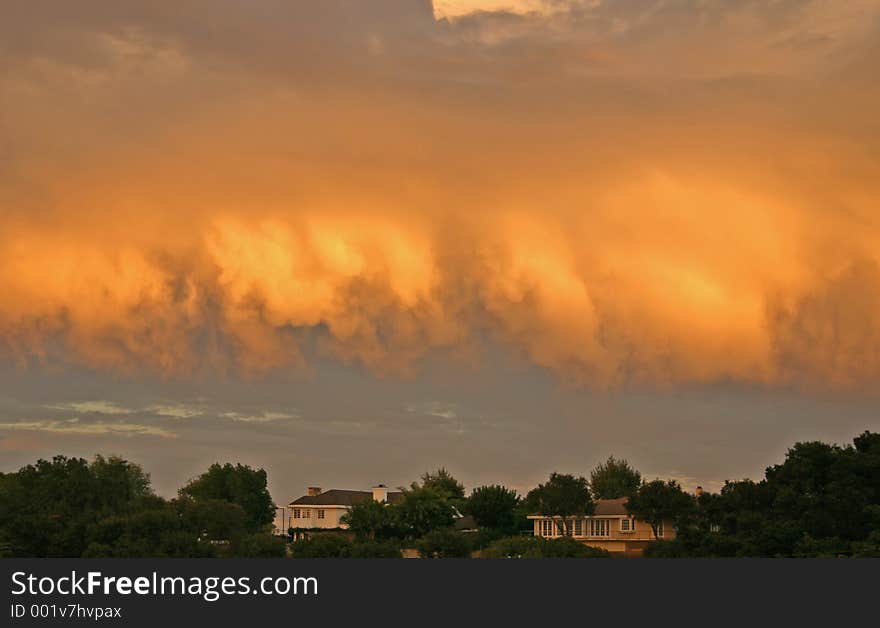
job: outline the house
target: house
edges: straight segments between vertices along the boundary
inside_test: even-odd
[[[645,547],[656,538],[650,524],[629,514],[626,508],[627,497],[616,499],[604,499],[596,500],[593,516],[570,518],[568,533],[576,540],[593,547],[604,549],[614,554],[629,556],[641,555]],[[561,518],[535,514],[528,517],[534,523],[534,535],[549,538],[558,538],[565,534]],[[675,531],[671,521],[665,521],[658,527],[657,538],[669,540],[675,537]]]
[[[385,485],[380,484],[368,491],[333,489],[324,491],[319,487],[309,487],[306,494],[287,505],[287,513],[290,528],[294,529],[294,538],[305,537],[306,533],[318,530],[344,530],[349,527],[341,522],[341,518],[354,505],[371,499],[381,503],[396,504],[402,500],[404,494],[399,491],[389,491]],[[455,516],[454,529],[461,532],[475,532],[478,526],[470,515],[463,516],[456,511]]]
[[[319,487],[309,487],[305,495],[291,502],[288,506],[289,527],[295,530],[312,531],[319,529],[333,530],[346,529],[347,525],[341,522],[341,518],[353,505],[371,500],[388,503],[397,503],[403,496],[402,492],[390,492],[384,485],[380,484],[367,491],[332,489],[324,491]]]

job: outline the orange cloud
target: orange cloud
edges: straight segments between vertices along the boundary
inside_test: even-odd
[[[817,52],[823,44],[792,49],[790,38],[808,33],[816,7],[799,16],[739,15],[731,29],[751,29],[776,42],[742,67],[691,64],[635,71],[646,41],[677,60],[682,42],[665,41],[645,16],[596,14],[588,29],[584,11],[611,11],[599,5],[516,18],[516,30],[489,39],[467,35],[496,28],[498,15],[469,16],[441,25],[419,14],[396,28],[364,15],[363,31],[344,32],[310,68],[296,53],[332,33],[310,32],[294,45],[267,25],[242,24],[237,32],[245,51],[232,58],[211,48],[192,22],[166,34],[149,15],[138,30],[111,24],[75,32],[95,45],[92,58],[67,61],[52,48],[19,51],[25,61],[0,82],[9,128],[9,158],[0,174],[0,347],[21,362],[67,360],[130,373],[145,369],[176,376],[229,368],[255,375],[274,369],[306,366],[315,351],[365,365],[380,374],[410,374],[429,354],[476,355],[487,338],[578,385],[606,386],[633,381],[667,384],[729,380],[762,384],[869,388],[880,376],[878,249],[878,145],[875,118],[880,92],[866,83],[865,61],[875,55],[847,11],[833,28],[835,56]],[[688,12],[663,18],[678,27],[696,18]],[[638,43],[620,33],[650,28]],[[421,44],[408,37],[419,28],[431,34]]]

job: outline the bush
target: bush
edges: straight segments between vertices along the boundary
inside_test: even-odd
[[[265,533],[258,533],[245,536],[228,555],[232,556],[250,558],[282,558],[286,556],[286,544],[285,539]]]
[[[316,534],[308,538],[291,543],[291,553],[294,558],[340,558],[348,556],[352,543],[347,537],[339,534],[331,534]]]
[[[401,558],[401,553],[399,545],[394,541],[363,541],[361,542],[355,542],[349,549],[349,557],[354,558]]]
[[[589,546],[568,537],[563,537],[554,539],[542,539],[544,542],[541,549],[544,558],[606,558],[611,555],[605,550]]]
[[[854,557],[867,558],[880,558],[880,530],[873,530],[865,541],[859,542],[852,543],[852,552]]]
[[[480,549],[484,549],[499,539],[504,538],[510,535],[510,531],[490,528],[482,528],[470,536],[473,548]]]
[[[490,544],[482,553],[483,558],[602,558],[610,556],[607,551],[589,546],[567,537],[556,539],[547,539],[531,536],[515,536],[500,539]]]
[[[644,551],[643,557],[654,558],[675,558],[691,556],[694,554],[688,552],[680,540],[657,540],[648,544]]]
[[[439,529],[430,532],[416,542],[416,548],[422,558],[465,558],[470,556],[471,548],[470,540],[462,533],[449,529]]]

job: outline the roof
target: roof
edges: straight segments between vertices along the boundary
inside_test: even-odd
[[[331,489],[314,496],[306,495],[299,498],[290,503],[289,506],[315,505],[316,506],[343,506],[348,507],[371,500],[374,497],[372,491],[363,491],[339,489]],[[402,492],[388,492],[386,500],[390,503],[395,503],[401,500],[402,496]]]
[[[628,497],[613,499],[598,499],[594,501],[595,507],[593,514],[590,516],[627,516],[631,513],[625,508],[628,501]],[[534,513],[529,517],[540,517],[541,513]]]
[[[595,501],[595,507],[594,516],[609,515],[628,515],[629,513],[626,508],[626,504],[628,501],[628,497],[621,497],[623,498],[611,499],[599,499]]]

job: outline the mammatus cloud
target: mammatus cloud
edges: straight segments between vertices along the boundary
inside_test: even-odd
[[[209,27],[194,8],[173,13],[89,2],[72,17],[21,7],[15,24],[30,37],[1,32],[5,57],[16,61],[0,81],[5,152],[0,165],[0,351],[24,365],[70,361],[124,373],[151,371],[178,378],[210,370],[260,375],[275,369],[306,367],[316,355],[362,364],[382,375],[412,374],[429,354],[476,362],[485,343],[498,344],[576,385],[665,384],[727,380],[758,384],[870,389],[880,378],[880,232],[876,60],[878,3],[543,2],[544,8],[435,4],[385,0],[373,3],[294,3],[267,16],[229,6]]]

